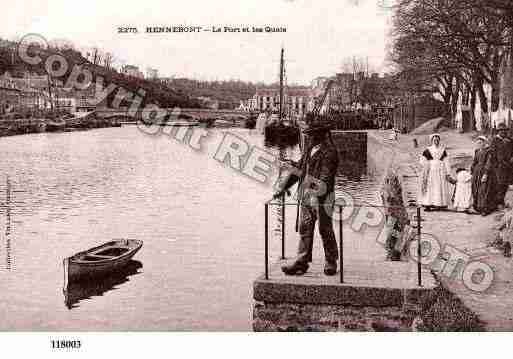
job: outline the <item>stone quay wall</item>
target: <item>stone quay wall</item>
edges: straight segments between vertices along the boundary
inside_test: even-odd
[[[373,331],[411,331],[415,323],[415,314],[403,310],[402,306],[393,306],[383,307],[373,306],[317,305],[290,303],[269,303],[257,302],[253,309],[253,331],[312,331],[316,332],[345,331],[362,331],[366,332]]]
[[[340,158],[346,161],[357,163],[358,165],[365,166],[367,165],[367,133],[363,131],[332,131],[332,137],[334,142],[338,149]]]
[[[340,297],[332,303],[322,299],[317,302],[309,302],[290,295],[293,290],[285,288],[290,284],[278,283],[272,285],[282,287],[284,294],[283,298],[278,298],[258,290],[259,286],[258,280],[254,286],[253,327],[254,331],[390,331],[405,331],[430,330],[423,322],[423,315],[435,300],[436,287],[418,293],[410,288],[385,288],[358,286],[341,288],[310,284],[310,290],[292,283],[293,287],[302,292],[307,297],[317,298],[338,290]],[[367,172],[383,180],[386,174],[398,164],[398,154],[393,145],[389,145],[378,136],[356,131],[333,131],[332,136],[342,158],[367,166]],[[395,293],[394,300],[384,300],[382,294],[385,289]],[[342,300],[347,297],[347,291],[358,293],[351,302]],[[274,288],[276,292],[280,292],[280,288]],[[372,302],[368,298],[376,298]]]

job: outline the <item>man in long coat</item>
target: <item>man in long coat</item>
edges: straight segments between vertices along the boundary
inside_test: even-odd
[[[496,204],[499,209],[503,209],[505,197],[513,176],[513,143],[507,136],[507,126],[503,123],[499,124],[497,129],[498,131],[497,135],[493,138],[490,148],[492,155],[492,161],[495,167],[496,181]]]
[[[329,126],[320,122],[311,124],[304,132],[309,138],[309,144],[300,161],[292,164],[297,168],[296,174],[290,176],[283,189],[275,194],[275,198],[282,196],[292,185],[299,181],[299,192],[300,214],[299,229],[300,239],[297,257],[293,263],[282,267],[282,271],[288,275],[302,275],[307,271],[312,260],[312,252],[315,223],[319,219],[319,230],[323,243],[325,255],[325,261],[324,274],[329,275],[335,275],[337,271],[338,249],[333,228],[332,219],[334,204],[334,190],[335,178],[338,167],[338,152],[331,139]]]

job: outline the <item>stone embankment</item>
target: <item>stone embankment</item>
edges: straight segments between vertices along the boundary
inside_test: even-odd
[[[347,259],[345,264],[349,279],[344,285],[324,279],[321,268],[313,268],[310,275],[299,280],[280,277],[279,265],[271,270],[271,281],[260,278],[254,284],[255,304],[253,310],[253,326],[256,331],[483,331],[513,330],[513,275],[510,258],[504,256],[504,243],[513,240],[513,211],[498,212],[486,217],[449,211],[439,212],[421,212],[422,235],[435,238],[440,247],[440,251],[432,263],[423,267],[422,276],[427,280],[422,287],[415,286],[416,266],[408,262],[384,262],[385,248],[375,248],[362,237],[359,242],[366,254],[365,260]],[[386,131],[369,131],[368,142],[373,147],[382,145],[382,151],[368,158],[368,168],[373,169],[386,162],[388,175],[396,176],[400,182],[404,206],[412,219],[417,210],[416,200],[418,187],[419,159],[421,153],[428,144],[428,134],[412,135],[400,135],[396,140]],[[442,131],[441,138],[448,151],[453,172],[459,167],[469,167],[473,157],[473,138],[477,134],[461,134],[454,131]],[[480,261],[491,267],[494,273],[494,280],[490,288],[482,292],[472,291],[461,278],[466,264]],[[371,302],[357,298],[373,298],[372,294],[352,295],[356,293],[371,292],[382,293],[385,289],[391,296],[380,296],[382,300]],[[344,239],[353,235],[344,231]],[[511,204],[511,190],[506,201]],[[329,302],[324,300],[325,296],[331,298]]]
[[[35,133],[50,132],[65,132],[110,127],[119,127],[120,123],[116,120],[99,118],[94,113],[83,113],[71,118],[53,120],[40,118],[18,119],[4,119],[0,120],[0,137]]]
[[[369,228],[362,231],[354,230],[352,224],[360,210],[355,210],[351,217],[344,220],[343,236],[346,247],[344,251],[344,283],[340,282],[339,277],[325,277],[322,268],[323,258],[315,258],[307,274],[297,277],[285,277],[280,270],[280,262],[270,267],[269,280],[261,277],[254,282],[253,292],[255,301],[253,312],[253,327],[255,331],[405,331],[418,330],[423,320],[419,319],[427,303],[436,303],[436,297],[438,284],[433,275],[426,269],[421,270],[422,286],[418,286],[418,269],[415,261],[386,262],[386,249],[377,241],[381,228]],[[408,155],[396,149],[394,144],[389,144],[383,139],[385,132],[369,132],[366,136],[356,133],[334,133],[334,140],[342,153],[345,147],[341,143],[350,143],[355,146],[359,143],[358,139],[366,138],[367,146],[359,146],[360,157],[367,155],[367,168],[383,179],[388,173],[387,168],[395,166],[398,158],[409,159]],[[335,233],[340,233],[339,222],[335,222]],[[357,136],[350,139],[346,136]]]

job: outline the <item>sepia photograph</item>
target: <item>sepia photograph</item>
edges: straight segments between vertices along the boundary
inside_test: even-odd
[[[202,0],[92,1],[79,3],[61,0],[3,2],[0,17],[0,329],[1,335],[26,332],[55,333],[47,343],[53,351],[79,350],[84,340],[64,333],[110,332],[364,332],[369,339],[377,332],[513,332],[513,2],[509,0]]]

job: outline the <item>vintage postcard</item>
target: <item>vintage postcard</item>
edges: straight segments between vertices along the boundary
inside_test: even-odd
[[[92,1],[81,3],[52,0],[38,1],[2,1],[0,29],[0,332],[450,332],[513,331],[512,262],[513,221],[513,3],[509,0],[286,0]],[[79,349],[81,341],[64,335],[51,339],[52,349]]]

